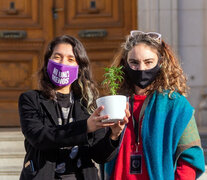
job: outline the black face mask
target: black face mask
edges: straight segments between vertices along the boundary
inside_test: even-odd
[[[160,67],[159,62],[154,68],[147,70],[134,70],[129,67],[128,63],[127,62],[126,70],[129,77],[131,81],[132,82],[139,87],[143,89],[144,89],[154,81],[160,69]]]

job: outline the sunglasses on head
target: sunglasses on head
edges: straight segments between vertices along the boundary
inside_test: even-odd
[[[140,34],[144,34],[155,40],[159,43],[161,43],[161,34],[160,34],[156,32],[150,32],[144,33],[146,32],[136,30],[132,30],[130,33],[130,36],[134,37],[135,36]]]

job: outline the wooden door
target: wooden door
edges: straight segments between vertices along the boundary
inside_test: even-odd
[[[43,56],[45,47],[52,38],[59,35],[66,34],[72,35],[78,38],[85,46],[92,63],[92,68],[95,79],[99,84],[102,80],[104,71],[103,68],[109,65],[112,58],[120,44],[123,40],[125,35],[132,29],[136,28],[136,0],[50,0],[0,0],[0,126],[19,126],[19,120],[17,104],[20,93],[37,87],[37,82],[36,73],[41,64],[41,60]]]
[[[53,36],[52,25],[52,0],[0,0],[0,126],[19,126],[19,119],[17,105],[19,94],[24,91],[38,87],[35,76],[39,66],[41,57],[46,44]]]
[[[83,43],[85,47],[92,64],[93,75],[100,86],[103,79],[104,67],[109,66],[114,55],[124,38],[131,30],[136,28],[137,20],[137,6],[136,4],[137,0],[56,0],[55,5],[57,9],[57,14],[55,22],[56,31],[55,32],[56,35],[67,34],[72,35],[76,37]],[[102,94],[103,93],[102,89],[100,88]]]

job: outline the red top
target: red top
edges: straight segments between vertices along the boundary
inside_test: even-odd
[[[177,164],[177,166],[175,174],[175,180],[195,180],[196,178],[196,168],[194,167],[190,164],[180,158],[179,157]]]
[[[111,180],[135,180],[140,179],[149,180],[149,178],[144,158],[143,148],[141,135],[142,117],[141,119],[139,127],[139,141],[138,152],[136,152],[135,139],[134,129],[132,119],[130,116],[128,125],[127,126],[117,158],[114,170],[113,174],[112,172]],[[195,179],[196,175],[195,173],[195,169],[189,164],[181,159],[179,159],[177,164],[177,168],[175,174],[175,180],[187,180]],[[130,174],[130,156],[134,154],[136,154],[141,155],[141,159],[142,163],[141,172],[140,174]],[[134,97],[134,106],[133,111],[134,117],[138,122],[139,115],[146,96],[136,95]]]

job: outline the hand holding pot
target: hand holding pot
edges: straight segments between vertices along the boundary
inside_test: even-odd
[[[127,125],[128,121],[129,116],[130,118],[129,104],[127,101],[125,112],[125,118],[124,116],[123,121],[116,121],[118,122],[114,124],[110,126],[110,127],[112,131],[111,136],[110,136],[112,140],[117,140],[119,136],[122,132],[125,126],[126,123]]]
[[[102,120],[105,120],[109,118],[109,116],[107,115],[100,116],[100,112],[105,108],[103,106],[99,106],[101,107],[98,107],[88,119],[87,122],[88,133],[93,132],[99,129],[106,127],[111,126],[115,124],[114,122],[110,122],[106,123],[102,122]]]

